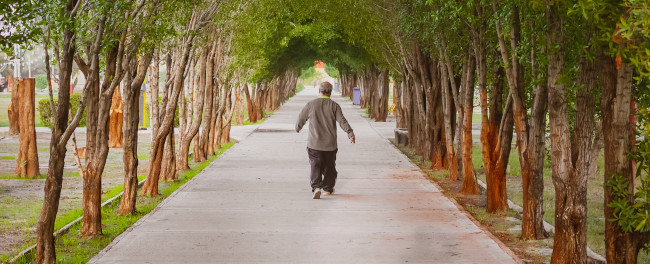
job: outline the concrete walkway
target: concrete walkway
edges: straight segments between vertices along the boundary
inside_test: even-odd
[[[314,88],[308,88],[295,97],[255,130],[166,200],[150,214],[144,217],[93,259],[89,263],[357,263],[515,263],[514,259],[438,190],[412,163],[377,132],[360,114],[360,109],[336,95],[332,98],[340,103],[357,136],[357,145],[351,145],[343,132],[339,128],[339,147],[337,167],[339,176],[335,194],[318,200],[312,200],[309,184],[309,165],[306,150],[307,129],[296,135],[294,123],[301,108],[318,94]]]

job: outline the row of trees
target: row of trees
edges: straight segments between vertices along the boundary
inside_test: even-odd
[[[587,205],[587,180],[596,173],[598,157],[604,144],[605,170],[605,232],[606,260],[611,263],[636,263],[637,255],[650,239],[650,229],[646,196],[649,192],[647,177],[647,148],[634,146],[646,146],[647,115],[635,105],[647,105],[647,22],[649,10],[647,1],[556,1],[478,0],[471,1],[382,1],[377,10],[392,10],[383,14],[383,31],[388,40],[378,45],[368,45],[369,53],[384,54],[375,61],[381,66],[354,67],[350,65],[339,65],[344,95],[350,96],[352,87],[362,87],[362,102],[377,121],[381,121],[387,105],[381,99],[384,92],[382,73],[388,69],[395,82],[397,125],[409,129],[410,144],[418,154],[431,161],[433,169],[448,169],[450,181],[462,180],[461,193],[478,194],[478,189],[472,159],[472,116],[476,93],[481,111],[481,128],[480,145],[487,182],[487,211],[493,213],[507,210],[506,169],[514,132],[516,149],[521,167],[523,194],[522,240],[545,239],[548,235],[543,225],[543,173],[545,153],[550,153],[555,194],[555,230],[552,263],[586,263]],[[635,173],[634,161],[640,167]],[[544,143],[548,136],[551,145]]]
[[[88,134],[88,157],[84,179],[90,194],[84,194],[84,235],[99,235],[97,191],[106,156],[106,132],[98,126],[105,126],[112,92],[119,83],[124,91],[125,200],[122,213],[132,212],[135,190],[137,104],[129,93],[137,92],[150,66],[151,93],[157,96],[159,66],[163,60],[167,72],[161,103],[151,105],[155,117],[150,168],[143,194],[155,195],[158,178],[173,179],[177,170],[186,168],[190,145],[194,146],[195,159],[204,158],[226,135],[233,104],[231,94],[244,89],[250,120],[254,121],[292,95],[299,70],[319,59],[338,69],[343,94],[350,97],[353,87],[361,87],[364,105],[375,120],[385,120],[388,109],[388,78],[394,79],[398,127],[408,128],[411,146],[437,169],[449,169],[450,180],[462,180],[462,193],[478,194],[475,170],[472,165],[472,116],[476,93],[481,111],[481,152],[487,180],[487,210],[493,213],[507,210],[506,169],[514,138],[522,173],[523,201],[522,239],[533,240],[548,237],[543,225],[543,173],[545,154],[549,149],[556,196],[554,263],[586,263],[586,186],[589,175],[593,174],[601,140],[605,150],[605,205],[607,261],[633,263],[650,237],[649,203],[644,198],[650,191],[647,179],[647,112],[644,107],[650,104],[647,98],[648,54],[647,21],[650,14],[647,1],[637,0],[613,1],[489,0],[452,1],[422,0],[342,0],[338,1],[314,0],[308,4],[284,0],[124,1],[44,1],[42,16],[44,41],[54,52],[62,87],[68,87],[73,60],[89,79],[82,103],[94,120]],[[53,261],[52,224],[58,202],[65,145],[80,117],[79,111],[68,121],[69,93],[61,90],[55,112],[45,203],[39,226],[39,262]],[[180,111],[179,152],[174,152],[173,122],[177,104]],[[552,143],[547,148],[547,133]]]
[[[11,2],[2,8],[8,10],[5,17],[10,25],[29,31],[28,38],[3,38],[2,48],[10,52],[14,43],[29,44],[39,43],[45,46],[48,84],[53,77],[52,72],[58,73],[59,87],[69,87],[74,64],[78,67],[87,79],[79,108],[72,114],[70,107],[70,90],[59,89],[57,101],[49,86],[50,104],[53,124],[44,202],[37,229],[36,263],[56,263],[53,230],[61,193],[64,159],[68,142],[78,124],[85,108],[87,121],[85,163],[79,167],[83,177],[83,215],[81,236],[91,237],[102,235],[101,212],[101,181],[109,149],[109,123],[114,94],[122,94],[123,103],[124,193],[118,214],[136,214],[138,160],[137,155],[140,92],[147,76],[149,81],[149,89],[152,137],[149,169],[141,195],[158,196],[158,180],[172,181],[177,179],[178,172],[189,169],[190,147],[194,161],[204,161],[231,138],[229,134],[233,114],[242,94],[246,94],[251,122],[262,119],[265,111],[273,111],[295,93],[298,69],[292,68],[270,74],[254,76],[255,69],[238,62],[233,53],[233,38],[240,31],[233,22],[233,17],[246,8],[247,1],[121,0],[94,1],[74,0]],[[165,74],[160,83],[161,65]],[[25,10],[30,10],[30,16],[22,16]],[[56,71],[51,70],[50,65],[57,67]],[[2,32],[7,35],[19,32]]]

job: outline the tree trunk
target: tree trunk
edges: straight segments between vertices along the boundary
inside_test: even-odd
[[[236,106],[235,110],[233,114],[233,125],[237,126],[245,124],[244,123],[244,121],[245,117],[244,117],[246,109],[245,104],[242,97],[241,91],[238,91],[235,96],[236,96],[236,101],[235,99]]]
[[[149,105],[150,111],[150,126],[152,131],[152,135],[155,134],[159,126],[160,115],[159,114],[159,92],[160,64],[159,51],[155,51],[155,54],[153,58],[153,64],[149,72],[150,76],[149,81],[149,93],[150,101]]]
[[[507,113],[503,116],[503,68],[497,65],[497,70],[494,71],[495,81],[493,82],[492,93],[489,98],[490,102],[488,105],[487,74],[487,56],[484,43],[483,32],[479,30],[476,51],[477,63],[478,85],[480,92],[481,118],[481,145],[482,159],[485,170],[487,190],[486,191],[487,212],[492,213],[505,211],[508,210],[506,180],[506,165],[509,159],[510,149],[513,133],[512,134],[513,121],[510,107],[511,103],[506,103],[505,112]]]
[[[404,89],[403,84],[403,80],[396,80],[394,85],[393,88],[394,98],[395,96],[394,103],[396,115],[396,128],[406,128],[406,121],[404,109],[403,102],[402,103],[404,97],[403,93]],[[402,76],[402,78],[407,78],[404,76]]]
[[[631,137],[629,133],[633,79],[633,67],[626,63],[617,64],[615,60],[607,55],[600,53],[599,58],[599,64],[601,80],[602,94],[601,104],[603,137],[605,164],[604,173],[604,181],[609,182],[617,174],[625,178],[629,184],[628,189],[629,193],[633,194],[635,189],[633,167],[628,155],[632,147],[631,142]],[[624,232],[616,221],[605,221],[605,236],[606,258],[609,263],[636,263],[638,254],[640,250],[648,240],[647,233],[632,232],[628,233]],[[615,202],[611,187],[605,185],[604,201],[605,219],[615,219],[615,209],[606,205]],[[634,198],[631,194],[628,198],[631,203]]]
[[[45,195],[41,212],[39,218],[37,230],[36,251],[35,263],[56,263],[56,252],[54,243],[55,241],[53,236],[55,220],[59,205],[60,200],[61,188],[63,180],[63,172],[65,152],[65,147],[59,147],[56,143],[50,145],[50,159],[45,187]],[[60,139],[63,131],[59,130],[56,138],[54,133],[52,139]],[[67,119],[56,119],[61,122],[65,124],[62,128],[66,128],[67,123]],[[59,93],[59,100],[62,98],[61,93]],[[57,113],[63,110],[59,107]],[[53,140],[52,142],[58,142]]]
[[[452,113],[452,97],[450,94],[449,78],[445,77],[447,69],[445,65],[441,65],[442,94],[443,100],[444,122],[445,136],[447,152],[447,156],[449,175],[449,181],[458,181],[459,177],[458,172],[458,160],[454,148],[453,144],[453,140]]]
[[[205,154],[203,150],[200,146],[200,139],[201,135],[198,131],[197,133],[192,140],[192,145],[193,151],[192,156],[194,161],[196,162],[200,162],[205,161]]]
[[[429,133],[428,140],[431,141],[429,148],[430,148],[430,159],[432,163],[432,169],[444,169],[447,165],[446,157],[444,119],[442,103],[442,91],[440,77],[441,79],[441,72],[437,62],[431,62],[429,65],[429,72],[430,77],[428,81],[431,85],[431,89],[427,89],[428,95],[428,113],[430,116],[427,122],[429,125]]]
[[[20,97],[18,81],[17,79],[11,83],[12,89],[11,98],[11,102],[8,108],[8,115],[10,126],[9,135],[19,135],[20,133],[19,122],[20,124]],[[54,115],[54,113],[51,114]]]
[[[247,105],[247,109],[249,118],[249,122],[254,123],[258,121],[254,103],[253,103],[250,92],[248,86],[249,85],[245,85],[244,90],[246,97]]]
[[[458,90],[456,94],[452,93],[454,100],[454,104],[456,111],[458,124],[456,127],[455,140],[457,148],[458,168],[458,172],[464,184],[464,172],[463,174],[464,166],[463,162],[464,156],[464,132],[465,114],[464,110],[465,98],[467,88],[466,84],[469,70],[470,72],[469,62],[471,57],[468,51],[464,56],[465,58],[462,64],[460,80],[452,80],[456,75],[450,75],[449,77],[452,84],[452,91]],[[449,70],[448,69],[448,74],[453,73],[450,61],[447,61]],[[458,86],[455,86],[457,82]]]
[[[193,109],[193,119],[191,115],[187,117],[187,122],[190,123],[186,130],[186,134],[181,136],[181,142],[180,146],[181,148],[179,152],[177,165],[179,170],[185,170],[189,169],[189,164],[188,160],[190,144],[197,134],[199,130],[203,115],[203,110],[205,102],[206,78],[206,63],[209,51],[206,49],[198,60],[198,69],[195,74],[196,81],[195,79],[193,102],[194,100]],[[197,154],[202,156],[202,153]],[[198,147],[196,150],[200,150]],[[197,139],[196,143],[198,143]]]
[[[387,69],[381,71],[379,78],[379,86],[381,90],[378,101],[378,105],[376,106],[377,112],[375,119],[376,122],[385,122],[388,115],[389,109],[388,100],[389,102],[389,88],[390,90],[389,84],[390,80],[389,79],[389,73]]]
[[[175,141],[176,139],[175,134],[173,128],[169,133],[169,134],[165,143],[165,148],[162,159],[163,163],[161,170],[161,174],[160,178],[165,181],[168,182],[174,181],[178,179],[178,175],[176,151]]]
[[[595,101],[591,94],[596,84],[595,66],[593,62],[588,62],[582,55],[578,84],[585,87],[578,91],[576,119],[574,134],[574,141],[570,142],[569,122],[566,102],[566,94],[564,86],[556,83],[560,73],[562,60],[558,60],[551,55],[549,67],[549,84],[551,144],[553,167],[553,178],[556,194],[555,224],[556,228],[551,263],[586,263],[587,218],[587,180],[593,145],[593,140]],[[553,26],[552,33],[556,33]]]
[[[254,106],[256,116],[256,120],[259,121],[263,119],[265,114],[264,110],[265,108],[265,103],[263,99],[268,93],[268,90],[267,83],[263,82],[260,86],[262,89],[255,92],[256,95],[254,101],[255,108]],[[230,87],[228,87],[228,94],[230,94],[230,89],[233,89]],[[226,125],[225,122],[224,125]]]
[[[31,78],[25,78],[19,81],[18,90],[13,90],[13,93],[18,93],[20,97],[19,106],[20,116],[19,123],[20,137],[19,152],[16,160],[17,162],[15,173],[15,175],[20,176],[22,178],[32,178],[40,176],[35,127],[35,79]]]
[[[174,115],[176,108],[180,92],[182,88],[183,79],[193,42],[193,37],[187,37],[183,42],[175,62],[172,66],[177,70],[174,71],[173,82],[165,89],[169,92],[163,105],[165,109],[163,114],[164,118],[160,124],[160,128],[153,137],[153,139],[148,175],[141,192],[144,195],[157,196],[158,182],[160,176],[162,159],[164,152],[165,140],[170,132],[173,128]]]
[[[501,28],[500,19],[495,20],[502,61],[505,65],[506,73],[507,77],[513,104],[513,116],[517,138],[516,142],[518,151],[522,175],[523,195],[522,238],[532,240],[545,238],[547,235],[544,229],[543,222],[543,184],[538,184],[543,181],[542,175],[533,172],[533,163],[537,160],[530,160],[531,156],[529,146],[529,128],[527,111],[524,99],[523,74],[523,68],[519,65],[517,57],[516,48],[511,58],[506,47],[504,38]],[[515,6],[512,13],[513,19],[511,45],[515,49],[519,43],[519,36],[520,32],[518,7]],[[496,0],[493,4],[494,12],[498,14],[497,5]],[[536,113],[536,108],[531,110]]]
[[[123,133],[122,129],[124,116],[123,115],[123,109],[124,107],[119,87],[116,87],[112,97],[112,102],[110,114],[109,129],[109,148],[123,148]]]
[[[232,88],[227,88],[229,89],[226,93],[225,101],[224,104],[224,108],[223,125],[220,132],[221,140],[221,142],[226,143],[230,142],[230,133],[232,116],[234,107],[235,107],[234,103],[232,101]]]
[[[530,168],[532,177],[529,187],[530,192],[532,213],[537,221],[542,222],[543,214],[543,195],[544,191],[543,174],[546,151],[545,145],[546,141],[546,119],[548,108],[548,98],[549,94],[547,92],[550,81],[545,82],[534,86],[532,106],[530,112],[528,145],[529,149],[528,153],[530,162]],[[548,235],[542,223],[535,222],[536,234],[540,235],[542,233],[545,238]],[[536,67],[537,56],[533,53],[531,62],[532,72],[537,72]],[[543,80],[548,77],[547,73],[537,77]]]
[[[87,83],[84,89],[88,95],[87,125],[86,162],[85,171],[83,177],[83,211],[81,235],[87,237],[102,235],[101,214],[101,177],[104,170],[109,149],[108,143],[109,135],[109,125],[110,109],[114,90],[118,85],[123,76],[117,70],[117,65],[118,46],[106,53],[104,80],[100,84],[100,57],[102,33],[97,35],[97,40],[92,48],[93,52],[88,55],[90,59],[90,69],[86,73]],[[103,31],[103,21],[98,26],[98,33]],[[78,63],[83,69],[83,62],[78,58]]]
[[[215,149],[220,149],[222,141],[221,141],[223,130],[223,118],[224,120],[223,114],[224,116],[223,109],[224,108],[222,105],[221,109],[217,115],[218,115],[218,120],[216,124],[215,131],[214,145]]]
[[[178,164],[188,163],[181,160],[182,159],[188,159],[189,151],[189,144],[187,147],[187,151],[183,153],[183,151],[185,148],[184,143],[184,139],[187,135],[192,121],[193,107],[194,93],[192,89],[196,87],[195,85],[194,78],[196,76],[195,71],[195,65],[196,63],[194,59],[192,59],[189,65],[187,77],[184,81],[184,85],[181,92],[180,96],[179,113],[179,120],[180,124],[179,131],[179,149],[181,153],[175,157],[178,159],[176,162]]]
[[[64,160],[66,151],[66,144],[70,136],[78,124],[85,106],[85,102],[83,99],[72,123],[68,124],[70,94],[68,89],[60,89],[58,96],[58,105],[53,113],[54,122],[50,144],[50,156],[47,177],[45,183],[43,204],[37,225],[37,229],[36,250],[34,262],[38,264],[47,263],[56,263],[56,254],[53,235],[56,216],[58,211],[63,177]],[[75,53],[75,45],[73,45],[74,32],[67,27],[62,32],[62,42],[61,49],[62,53],[59,57],[59,75],[60,87],[69,87],[73,63],[73,57]],[[70,0],[65,6],[65,15],[74,19],[70,14],[76,4],[76,0]]]
[[[124,82],[124,93],[126,105],[124,103],[124,152],[123,156],[124,166],[124,190],[118,214],[132,214],[136,212],[136,206],[138,175],[137,176],[138,162],[137,152],[138,138],[139,108],[139,98],[142,85],[147,72],[148,66],[152,59],[152,53],[143,55],[139,60],[140,66],[136,67],[137,60],[133,57]],[[157,96],[150,98],[157,101]],[[138,69],[143,69],[139,72],[138,73]]]
[[[472,130],[473,102],[475,86],[474,77],[475,61],[473,56],[469,56],[465,81],[463,110],[464,117],[463,120],[463,131],[462,135],[463,137],[462,146],[463,150],[462,155],[462,163],[463,183],[460,192],[466,194],[478,194],[478,185],[474,171],[474,167],[472,159],[472,149],[473,145]]]
[[[562,31],[562,22],[552,5],[547,5],[547,18],[550,26],[550,30],[547,36],[547,46],[558,47],[548,54],[548,73],[549,111],[553,183],[555,188],[555,228],[553,251],[551,263],[586,263],[587,215],[587,175],[589,156],[592,143],[594,119],[594,100],[590,93],[594,87],[595,71],[593,63],[589,62],[581,54],[580,69],[578,80],[578,85],[585,88],[578,91],[576,118],[574,133],[575,141],[571,143],[571,138],[568,109],[566,101],[567,97],[566,88],[559,78],[564,69],[564,47]]]
[[[215,154],[215,141],[219,116],[220,116],[218,109],[220,106],[220,99],[219,95],[220,91],[220,85],[218,80],[214,83],[213,102],[213,106],[211,110],[211,116],[212,116],[211,120],[212,120],[210,125],[211,127],[208,142],[208,152]]]
[[[214,98],[213,92],[215,89],[214,60],[217,47],[213,45],[213,50],[211,51],[206,63],[205,100],[205,122],[200,135],[199,149],[201,150],[200,156],[197,150],[195,150],[194,162],[200,162],[205,161],[208,155],[214,155],[214,149],[209,147],[213,144],[210,144],[209,137],[211,133],[213,120]]]
[[[136,92],[136,89],[125,87],[124,96],[125,103],[124,106],[124,118],[123,122],[124,132],[124,151],[123,155],[124,169],[124,190],[118,214],[123,215],[128,214],[132,214],[136,212],[137,182],[138,182],[137,175],[138,162],[137,153],[138,134],[139,112],[139,86]],[[126,82],[131,82],[130,78],[126,78]]]
[[[165,135],[162,142],[155,137],[159,135],[163,121],[166,116],[168,102],[170,101],[173,94],[173,87],[170,82],[171,79],[176,77],[177,75],[171,76],[173,64],[172,56],[173,52],[169,51],[165,59],[166,71],[165,89],[160,103],[157,103],[158,111],[157,118],[157,122],[152,124],[152,147],[150,151],[150,157],[149,174],[148,174],[140,194],[145,195],[145,188],[146,190],[146,194],[150,196],[158,196],[158,183],[161,176],[165,170],[161,166],[167,166],[171,163],[175,164],[175,159],[167,163],[162,162],[165,158],[164,153],[158,157],[154,158],[154,154],[157,150],[153,146],[155,144],[170,144],[166,141],[169,136]],[[173,131],[173,126],[170,130]]]

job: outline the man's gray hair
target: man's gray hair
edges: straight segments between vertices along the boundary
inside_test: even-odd
[[[319,86],[319,92],[325,94],[331,94],[333,88],[332,84],[326,81],[327,82],[322,82]]]

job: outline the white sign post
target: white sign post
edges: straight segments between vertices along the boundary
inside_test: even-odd
[[[20,46],[17,44],[15,44],[14,47],[14,77],[16,80],[16,81],[21,78],[21,69],[20,50]]]

